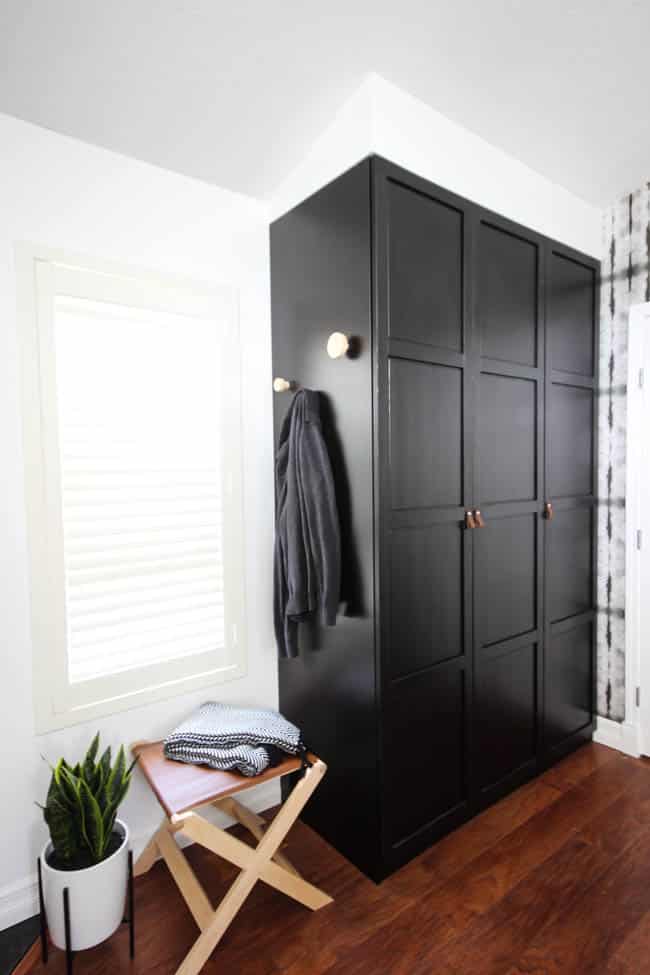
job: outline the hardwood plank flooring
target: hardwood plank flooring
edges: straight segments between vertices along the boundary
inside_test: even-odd
[[[589,975],[650,975],[650,762],[631,759],[603,746],[589,744],[429,849],[378,887],[368,880],[307,827],[299,823],[289,837],[288,854],[306,877],[335,897],[333,904],[313,914],[267,887],[259,884],[203,970],[209,975],[382,975]],[[136,881],[136,960],[130,963],[126,927],[107,943],[75,957],[74,975],[111,975],[117,973],[173,975],[198,932],[162,862]],[[214,904],[235,877],[235,870],[196,846],[187,854]],[[65,956],[54,949],[47,967],[37,964],[38,975],[64,975]]]

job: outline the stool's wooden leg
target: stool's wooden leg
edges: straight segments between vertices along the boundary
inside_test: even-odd
[[[183,854],[168,830],[161,828],[157,835],[157,842],[161,853],[168,867],[200,930],[204,931],[210,926],[214,913],[214,908]]]
[[[157,838],[158,831],[155,832],[140,854],[134,866],[134,876],[139,876],[148,872],[160,855],[156,838]]]
[[[176,975],[196,975],[201,970],[256,883],[264,867],[268,864],[326,771],[326,765],[318,760],[299,781],[269,827],[256,849],[252,852],[247,864],[232,885],[218,907],[211,922],[201,934],[177,971]],[[291,878],[297,884],[303,882],[296,878]]]
[[[193,840],[225,860],[233,864],[243,870],[250,865],[256,851],[247,844],[203,819],[198,815],[186,817],[183,831]],[[275,860],[271,860],[261,868],[259,879],[312,910],[317,910],[332,902],[332,898],[318,888],[280,866]]]
[[[227,797],[222,800],[216,801],[216,805],[246,828],[259,842],[263,837],[269,825],[267,821],[231,797]],[[274,855],[272,859],[286,870],[299,878],[300,874],[284,854],[279,850]]]
[[[161,855],[158,840],[158,835],[162,829],[169,833],[175,833],[180,829],[180,825],[172,823],[166,818],[164,818],[159,828],[153,835],[140,854],[134,866],[134,876],[140,876],[148,872],[156,861]]]

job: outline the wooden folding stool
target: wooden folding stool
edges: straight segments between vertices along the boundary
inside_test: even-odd
[[[253,778],[169,760],[164,756],[162,743],[134,743],[132,750],[144,775],[165,813],[165,817],[136,862],[134,872],[136,876],[146,873],[160,855],[165,861],[201,932],[198,938],[178,969],[176,975],[195,975],[201,970],[256,883],[261,880],[314,911],[332,902],[332,898],[302,878],[279,848],[325,773],[327,766],[317,757],[309,755],[311,766],[307,768],[270,824],[233,798],[235,794],[274,778],[289,774],[301,768],[300,758],[288,757],[279,765]],[[240,868],[240,873],[215,910],[172,834],[180,832]],[[258,840],[258,845],[253,848],[195,813],[198,807],[213,805],[238,821]]]

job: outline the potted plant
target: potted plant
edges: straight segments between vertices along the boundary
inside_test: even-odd
[[[113,765],[109,746],[97,761],[100,737],[96,734],[82,762],[71,767],[62,757],[53,769],[45,805],[41,806],[50,837],[41,854],[43,893],[48,927],[52,941],[57,947],[66,948],[63,902],[63,889],[68,887],[71,943],[72,951],[89,948],[108,938],[122,922],[128,878],[128,831],[126,825],[116,817],[119,806],[128,791],[133,765],[127,768],[124,747],[120,747]]]

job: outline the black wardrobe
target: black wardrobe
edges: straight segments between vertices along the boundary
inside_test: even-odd
[[[273,374],[322,392],[323,424],[335,475],[343,545],[342,605],[336,627],[305,626],[300,633],[301,657],[280,662],[280,709],[302,728],[306,742],[329,764],[329,772],[303,817],[365,873],[378,881],[426,846],[591,737],[594,724],[595,642],[595,409],[599,262],[466,201],[375,156],[359,164],[274,223],[271,230]],[[332,360],[326,353],[327,336],[335,330],[355,337],[348,357]],[[275,442],[292,393],[274,393]]]

